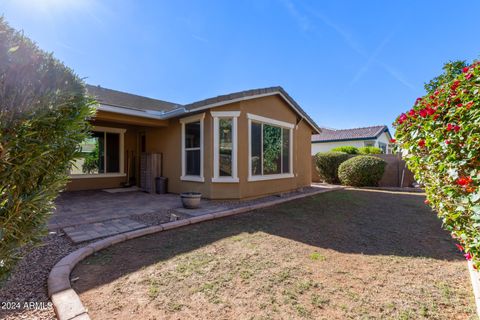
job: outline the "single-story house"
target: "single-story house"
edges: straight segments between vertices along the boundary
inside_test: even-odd
[[[320,152],[327,152],[337,147],[344,146],[352,146],[357,147],[372,146],[380,148],[386,155],[392,153],[390,142],[392,137],[387,126],[385,125],[381,125],[379,126],[375,126],[359,128],[337,130],[333,129],[321,128],[321,133],[312,135],[312,139],[311,154],[314,155]]]
[[[152,192],[156,176],[168,178],[168,191],[173,193],[190,192],[201,192],[203,197],[213,199],[240,199],[285,192],[309,186],[311,182],[311,170],[310,143],[312,134],[319,133],[320,129],[315,123],[287,93],[282,87],[274,87],[237,92],[183,105],[140,96],[96,86],[87,85],[87,91],[100,102],[95,117],[91,120],[93,135],[82,144],[81,155],[71,169],[67,190],[79,190],[116,188],[127,185],[136,185]]]

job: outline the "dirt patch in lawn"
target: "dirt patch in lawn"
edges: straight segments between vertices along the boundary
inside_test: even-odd
[[[466,264],[447,233],[441,230],[440,222],[423,201],[423,195],[359,190],[345,190],[323,194],[246,214],[191,226],[129,241],[100,252],[84,261],[74,271],[72,276],[80,278],[73,284],[93,319],[130,319],[135,318],[158,319],[363,319],[377,318],[398,319],[466,319],[475,317],[475,307]]]

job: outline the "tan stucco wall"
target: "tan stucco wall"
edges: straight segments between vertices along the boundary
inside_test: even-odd
[[[181,181],[181,125],[179,119],[171,119],[168,128],[152,128],[147,130],[147,152],[163,152],[164,163],[163,168],[164,175],[169,179],[169,192],[178,193],[188,191],[201,192],[205,198],[224,199],[251,198],[269,194],[284,192],[311,185],[310,143],[312,128],[304,121],[300,121],[300,117],[278,96],[267,97],[239,102],[215,108],[214,111],[241,111],[238,121],[238,167],[239,183],[212,183],[211,179],[213,175],[213,120],[209,109],[198,113],[205,113],[204,126],[204,172],[205,182],[199,182]],[[272,180],[248,182],[248,124],[247,113],[253,114],[295,124],[299,121],[298,126],[293,133],[293,169],[295,177]]]
[[[311,139],[312,129],[280,96],[269,96],[256,99],[242,101],[219,107],[213,109],[213,111],[241,111],[238,121],[238,169],[239,183],[212,183],[213,171],[213,119],[208,109],[197,113],[205,113],[204,124],[204,182],[181,181],[181,126],[180,119],[170,119],[166,127],[131,127],[121,124],[115,125],[108,123],[100,125],[104,126],[127,128],[125,139],[126,149],[136,146],[137,132],[143,129],[146,134],[146,151],[152,153],[163,153],[163,176],[168,177],[168,191],[174,193],[178,193],[190,191],[201,192],[205,198],[222,199],[228,199],[251,198],[294,190],[305,186],[309,186],[311,182]],[[282,121],[296,125],[293,131],[293,169],[294,177],[262,181],[248,181],[248,124],[247,113]],[[69,185],[69,190],[75,190],[114,187],[118,187],[125,179],[121,180],[112,178],[99,178],[97,179],[80,179],[72,181]]]

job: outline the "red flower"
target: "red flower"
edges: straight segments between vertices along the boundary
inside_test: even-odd
[[[449,140],[445,140],[445,144],[447,145],[451,144],[451,141]]]
[[[464,104],[460,103],[456,106],[458,107],[462,107],[463,105]]]
[[[419,140],[418,145],[418,146],[422,148],[425,147],[425,140],[421,139],[423,140]]]
[[[457,89],[460,84],[460,81],[459,80],[455,80],[451,86],[451,89],[454,91]]]
[[[469,71],[469,67],[465,67],[462,69],[463,73],[467,73]]]
[[[399,116],[398,121],[398,123],[401,124],[405,121],[407,120],[407,116],[403,113]]]
[[[447,127],[446,130],[448,131],[452,131],[454,127],[453,125],[449,123],[448,125],[447,123]]]
[[[457,134],[460,130],[461,129],[460,126],[456,125],[455,125],[453,129]]]
[[[430,205],[430,202],[427,198],[425,201],[424,199],[424,203],[428,205],[429,203]]]
[[[473,77],[473,74],[471,73],[468,74],[464,77],[468,80]]]
[[[473,257],[472,256],[469,252],[468,252],[464,254],[464,256],[466,259],[466,260],[470,261]]]
[[[425,109],[421,109],[419,112],[420,116],[424,118],[428,115],[427,110]]]
[[[470,185],[472,182],[472,178],[470,177],[458,177],[456,181],[457,185],[464,187]]]
[[[416,116],[416,114],[415,110],[412,109],[408,112],[409,116],[414,117]]]
[[[390,138],[390,143],[396,143],[396,139],[392,138],[391,140]]]
[[[426,109],[426,110],[428,114],[429,115],[433,115],[435,113],[435,109],[429,108]]]
[[[440,115],[439,114],[435,114],[433,118],[435,120],[437,120],[438,119]]]
[[[415,105],[422,101],[422,98],[420,97],[416,99],[415,104]]]
[[[465,251],[464,250],[463,246],[459,245],[460,244],[455,244],[457,248],[461,251]]]
[[[437,89],[434,93],[434,95],[439,95],[439,91]]]

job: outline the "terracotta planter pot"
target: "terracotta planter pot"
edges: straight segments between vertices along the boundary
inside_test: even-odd
[[[201,199],[202,194],[197,192],[186,192],[180,194],[182,202],[184,208],[191,209],[199,208]]]

